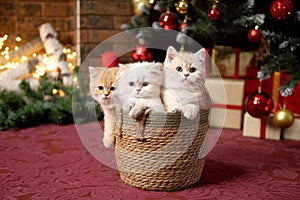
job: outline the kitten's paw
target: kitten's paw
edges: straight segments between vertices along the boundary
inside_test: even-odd
[[[144,109],[141,107],[136,106],[132,108],[129,113],[129,116],[134,119],[138,119],[144,112]]]
[[[198,110],[197,106],[193,105],[188,105],[184,106],[182,110],[184,117],[185,117],[190,120],[195,119],[197,116],[199,109]]]
[[[115,139],[114,135],[105,135],[103,139],[103,143],[106,148],[108,148],[113,147],[115,143]]]
[[[170,112],[175,113],[180,112],[180,109],[178,108],[173,108],[175,109],[171,109]]]
[[[123,108],[122,108],[124,113],[129,113],[132,108],[134,105],[128,103],[124,103]]]

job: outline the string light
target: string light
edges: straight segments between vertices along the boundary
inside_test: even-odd
[[[0,70],[4,70],[18,67],[21,64],[33,58],[37,58],[41,61],[35,67],[34,73],[33,71],[32,76],[32,77],[38,79],[42,76],[43,76],[48,72],[58,71],[58,66],[49,58],[47,54],[38,52],[34,52],[31,56],[28,56],[24,55],[16,61],[10,61],[10,56],[11,51],[10,47],[6,44],[9,38],[8,34],[6,34],[1,37],[0,38],[0,59],[6,61],[4,64],[0,62]],[[63,49],[63,53],[65,53],[67,58],[68,66],[72,72],[75,69],[77,54],[70,45],[68,47],[64,47]],[[19,50],[21,46],[22,38],[18,36],[13,40],[17,43],[12,50],[17,51]],[[13,46],[11,43],[10,46]]]

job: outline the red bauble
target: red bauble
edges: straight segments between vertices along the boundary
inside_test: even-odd
[[[260,30],[252,29],[248,32],[248,38],[250,42],[255,42],[253,43],[258,42],[262,39],[261,38],[262,34]]]
[[[133,60],[137,62],[138,61],[152,61],[152,54],[146,47],[142,46],[136,46],[135,50],[133,51],[132,56]]]
[[[187,22],[184,22],[180,24],[179,29],[181,31],[188,26]]]
[[[274,103],[270,95],[264,92],[255,92],[247,97],[245,104],[246,110],[252,117],[258,118],[267,117],[272,111],[274,107]]]
[[[101,56],[101,63],[102,67],[108,67],[108,68],[112,67],[116,67],[118,64],[119,60],[119,56],[114,52],[109,51],[104,53]]]
[[[175,13],[169,11],[162,13],[160,16],[159,21],[160,27],[161,27],[167,30],[175,30],[177,27],[178,20],[177,19],[177,15]]]
[[[276,0],[271,4],[270,8],[270,12],[273,18],[279,21],[282,21],[287,19],[293,14],[294,8],[293,2],[289,0]]]
[[[214,7],[209,11],[208,16],[209,18],[214,21],[218,20],[220,15],[219,11],[215,8],[217,7]]]

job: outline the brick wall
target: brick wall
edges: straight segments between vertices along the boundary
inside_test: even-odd
[[[8,0],[1,0],[0,5],[0,35],[8,34],[10,36],[20,36],[24,41],[29,41],[40,35],[38,34],[38,26],[44,23],[50,22],[53,26],[58,32],[61,41],[65,43],[74,43],[75,18],[74,17],[74,0]]]
[[[75,46],[79,45],[81,52],[81,62],[86,57],[93,48],[107,38],[120,32],[120,26],[122,23],[129,22],[133,14],[132,4],[131,0],[80,0],[80,43],[78,44],[76,19],[77,13],[76,5],[77,0],[0,0],[0,36],[7,34],[10,36],[21,36],[24,42],[29,41],[39,36],[38,29],[39,25],[50,22],[58,33],[58,37],[61,42],[65,44],[71,44]],[[95,62],[100,63],[100,55],[95,55]],[[114,46],[107,46],[107,50],[114,50]]]
[[[121,32],[120,27],[122,23],[129,23],[133,14],[132,4],[131,0],[88,0],[86,1],[81,1],[80,8],[80,26],[81,36],[80,40],[81,52],[81,58],[84,59],[91,51],[97,45],[109,37]],[[100,64],[100,55],[95,55],[95,58],[90,60],[89,64],[94,65]],[[107,45],[104,51],[114,51],[116,44]],[[104,53],[102,52],[96,52],[99,53]]]

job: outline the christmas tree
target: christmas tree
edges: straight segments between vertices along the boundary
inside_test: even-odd
[[[153,0],[133,0],[133,6],[135,14],[130,24],[123,24],[122,29],[130,29],[140,27],[149,27],[176,30],[189,36],[206,48],[212,48],[216,45],[224,45],[248,49],[263,49],[256,58],[256,66],[259,71],[258,78],[263,79],[267,79],[275,72],[281,72],[289,75],[289,80],[284,83],[280,86],[280,92],[282,96],[290,96],[300,80],[300,52],[299,48],[300,40],[299,34],[300,22],[300,12],[299,10],[300,2],[295,0],[267,0],[263,1],[247,0],[238,1],[234,0],[212,0],[208,1],[190,0],[161,0],[157,1]],[[140,48],[138,52],[133,52],[133,56],[134,60],[148,60],[153,58],[148,55],[145,42],[150,36],[145,33],[138,33],[137,38]],[[184,43],[182,37],[177,37],[177,43]],[[142,54],[142,58],[138,53]]]

